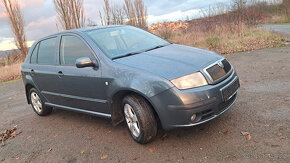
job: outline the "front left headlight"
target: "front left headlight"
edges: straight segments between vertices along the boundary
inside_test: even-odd
[[[176,79],[171,80],[171,81],[177,88],[183,90],[181,89],[186,89],[198,87],[206,85],[208,85],[208,84],[205,78],[200,72],[195,72],[197,73],[193,73]]]

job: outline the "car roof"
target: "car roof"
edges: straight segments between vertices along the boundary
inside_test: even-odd
[[[130,25],[110,25],[108,26],[99,26],[89,27],[76,29],[66,30],[56,33],[49,35],[45,37],[43,38],[45,38],[58,35],[68,33],[80,33],[96,29],[102,29],[115,27],[128,26]]]

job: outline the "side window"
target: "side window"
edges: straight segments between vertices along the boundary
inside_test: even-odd
[[[88,57],[92,59],[93,59],[91,52],[87,45],[81,40],[75,36],[62,36],[61,40],[60,53],[60,64],[63,65],[74,66],[76,61],[76,59],[83,57]]]
[[[47,39],[42,41],[39,43],[38,58],[38,64],[42,64],[55,65],[56,63],[55,56],[55,52],[57,44],[57,37],[55,37],[53,38]]]
[[[39,42],[35,47],[31,55],[30,62],[32,64],[36,64],[37,62],[37,55],[39,46]]]

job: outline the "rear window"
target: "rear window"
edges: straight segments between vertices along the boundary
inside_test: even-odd
[[[55,55],[57,43],[57,37],[53,37],[55,38],[51,38],[41,41],[39,44],[38,57],[38,64],[43,64],[52,65],[57,64]]]

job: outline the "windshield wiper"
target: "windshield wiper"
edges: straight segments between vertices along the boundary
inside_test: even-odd
[[[137,54],[138,54],[149,51],[163,47],[171,44],[170,42],[169,44],[159,45],[149,49],[139,51],[135,52],[127,53],[127,54],[115,57],[112,58],[112,60],[121,58],[134,55]]]
[[[125,57],[130,56],[144,52],[145,51],[137,51],[139,52],[135,52],[127,53],[127,54],[115,57],[112,58],[112,60],[121,58]]]
[[[165,44],[163,45],[159,45],[149,49],[145,50],[145,52],[149,51],[160,48],[171,44]]]

